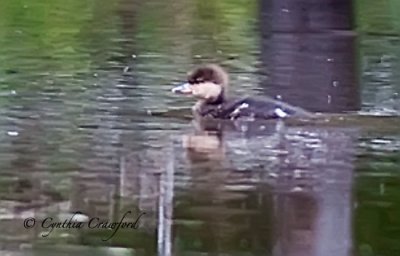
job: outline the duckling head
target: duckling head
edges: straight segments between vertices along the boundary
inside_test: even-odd
[[[189,72],[186,83],[183,84],[172,89],[172,92],[179,94],[191,95],[196,98],[203,101],[208,102],[214,102],[224,100],[226,94],[229,81],[228,76],[226,72],[223,68],[218,65],[214,64],[209,64],[197,68]]]

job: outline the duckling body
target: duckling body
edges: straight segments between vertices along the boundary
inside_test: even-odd
[[[284,118],[292,116],[305,117],[311,117],[313,114],[303,109],[296,107],[284,102],[267,97],[260,97],[228,98],[226,94],[228,85],[228,74],[219,66],[211,64],[196,69],[189,74],[187,81],[184,85],[176,87],[172,91],[176,93],[191,95],[199,99],[192,109],[195,117],[208,117],[220,119],[228,119],[232,120],[241,119],[273,119]]]
[[[193,109],[193,113],[198,116],[234,120],[242,118],[249,119],[270,119],[285,118],[290,116],[307,117],[311,116],[312,114],[302,109],[268,97],[257,98],[251,97],[247,97],[243,98],[234,98],[221,102],[218,104],[206,102],[195,106]]]

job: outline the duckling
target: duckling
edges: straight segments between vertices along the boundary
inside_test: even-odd
[[[192,109],[194,117],[208,117],[220,119],[226,119],[235,120],[240,118],[251,119],[279,119],[292,116],[305,117],[312,117],[313,114],[299,107],[293,106],[287,103],[267,97],[257,98],[248,97],[240,98],[228,98],[227,94],[229,83],[229,78],[227,73],[221,66],[214,64],[208,64],[195,69],[188,73],[187,82],[172,89],[173,93],[192,96],[198,100]]]

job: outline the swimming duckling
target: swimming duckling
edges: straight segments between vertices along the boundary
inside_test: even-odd
[[[291,116],[308,117],[312,117],[313,114],[298,107],[293,106],[284,102],[267,97],[257,98],[246,97],[244,98],[232,98],[228,99],[227,93],[229,82],[228,75],[224,69],[218,65],[214,64],[209,64],[197,68],[189,73],[186,83],[172,89],[172,92],[179,94],[190,95],[198,99],[192,110],[195,116],[235,120],[240,118],[255,119],[266,119],[285,118]]]

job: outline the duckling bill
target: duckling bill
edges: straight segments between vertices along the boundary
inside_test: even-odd
[[[190,72],[185,83],[172,89],[173,93],[185,95],[190,95],[198,100],[191,110],[195,116],[235,120],[240,118],[263,119],[271,119],[284,118],[292,116],[305,117],[313,117],[312,113],[300,108],[281,101],[276,100],[269,97],[255,98],[248,97],[240,98],[228,98],[227,94],[229,83],[228,73],[221,67],[215,64],[211,64],[199,67]]]

